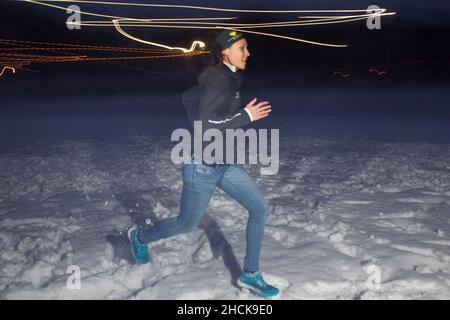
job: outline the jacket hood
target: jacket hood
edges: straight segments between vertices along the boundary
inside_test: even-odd
[[[206,67],[201,73],[198,77],[198,84],[202,87],[209,79],[211,77],[215,76],[219,74],[228,76],[238,81],[240,87],[240,84],[241,86],[243,80],[243,76],[239,71],[235,72],[231,71],[223,62],[219,62],[218,64]]]

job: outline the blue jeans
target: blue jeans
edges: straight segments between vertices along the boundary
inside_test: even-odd
[[[192,163],[182,165],[183,186],[180,204],[180,216],[163,220],[150,227],[139,230],[138,238],[144,243],[150,242],[195,230],[203,215],[214,191],[217,186],[238,202],[249,212],[249,216],[246,229],[246,252],[243,270],[251,272],[259,270],[259,261],[260,251],[264,235],[264,229],[268,211],[268,205],[253,179],[249,177],[240,165],[209,165]]]

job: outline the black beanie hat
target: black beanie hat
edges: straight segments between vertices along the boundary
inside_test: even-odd
[[[224,29],[226,30],[221,31],[217,37],[215,38],[215,42],[219,44],[223,50],[229,47],[236,42],[244,38],[243,34],[236,31],[230,30]]]

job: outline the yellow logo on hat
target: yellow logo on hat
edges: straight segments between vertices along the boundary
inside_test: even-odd
[[[233,37],[236,36],[236,31],[233,31],[228,34]]]

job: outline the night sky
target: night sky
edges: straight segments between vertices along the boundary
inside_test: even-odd
[[[149,3],[168,3],[243,9],[364,9],[373,3],[398,14],[381,18],[381,30],[368,30],[365,21],[350,22],[346,24],[296,27],[269,31],[319,41],[348,44],[348,48],[328,48],[253,35],[248,36],[251,55],[245,74],[244,92],[265,92],[269,89],[290,91],[293,96],[303,91],[325,93],[331,90],[340,90],[349,94],[363,90],[388,92],[398,104],[386,107],[387,102],[381,103],[380,110],[416,110],[441,114],[450,114],[446,105],[450,81],[450,46],[449,42],[450,20],[450,3],[446,0],[414,1],[401,0],[381,1],[344,1],[340,0],[263,2],[259,1],[139,1]],[[183,58],[130,61],[119,64],[108,62],[71,62],[47,64],[32,64],[27,67],[34,71],[18,70],[14,75],[8,71],[0,78],[1,110],[12,110],[26,101],[34,101],[41,106],[46,99],[65,98],[98,97],[116,95],[139,95],[165,93],[179,94],[193,84],[205,61],[205,56]],[[123,37],[112,28],[83,27],[79,30],[67,30],[65,23],[68,16],[65,12],[28,3],[12,1],[0,1],[0,38],[18,40],[66,43],[102,46],[118,46],[144,48],[151,48]],[[132,33],[143,38],[187,47],[193,39],[210,39],[214,34],[208,30],[182,31],[143,28]],[[186,16],[186,11],[175,9],[148,9],[124,7],[94,7],[86,5],[80,9],[104,13],[124,15],[137,18]],[[442,99],[436,98],[439,104],[424,106],[428,101],[412,106],[405,106],[401,97],[408,91],[426,90],[431,88],[444,94]],[[388,72],[382,75],[368,72],[371,66],[385,63],[389,63]],[[254,14],[231,14],[239,17],[241,22],[258,22]],[[287,15],[282,17],[272,14],[264,17],[264,21],[295,17]],[[189,11],[190,16],[211,16],[211,14]],[[336,70],[343,70],[349,77],[336,74]],[[214,16],[225,16],[222,12]],[[151,109],[162,111],[162,107]]]

